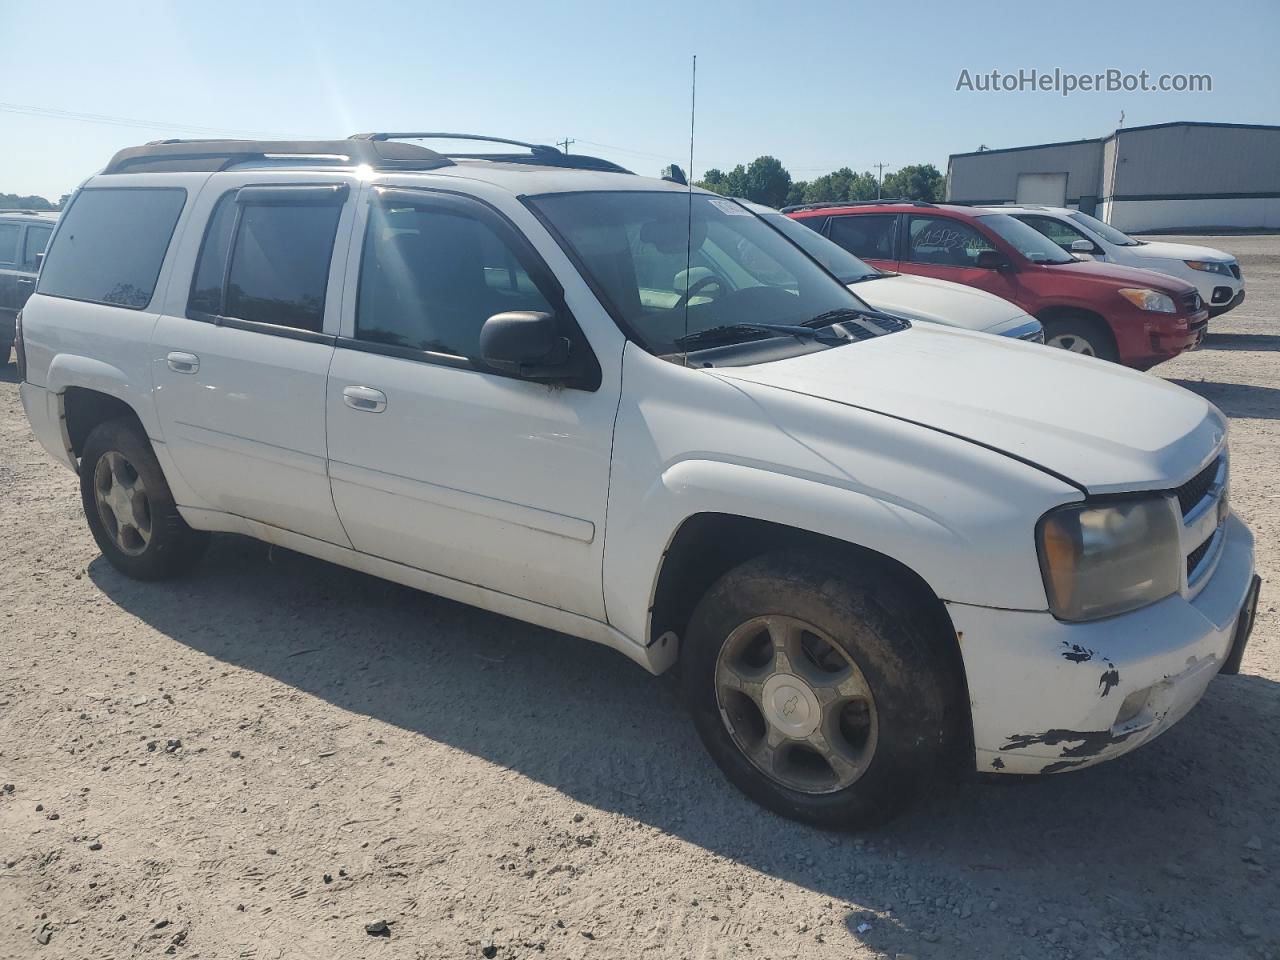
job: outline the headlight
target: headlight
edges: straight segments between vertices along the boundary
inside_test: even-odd
[[[1173,497],[1160,496],[1095,503],[1072,504],[1052,511],[1042,518],[1037,529],[1038,554],[1051,611],[1060,620],[1075,621],[1095,620],[1140,608],[1175,593],[1181,584],[1179,518]]]
[[[1194,270],[1224,275],[1228,276],[1232,275],[1228,264],[1223,262],[1188,260],[1184,261],[1185,265]]]
[[[1161,292],[1146,288],[1126,288],[1118,290],[1119,294],[1142,310],[1166,313],[1176,313],[1176,308],[1174,302],[1171,297]]]

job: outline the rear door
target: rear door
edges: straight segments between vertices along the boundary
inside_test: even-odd
[[[899,216],[895,214],[853,214],[832,216],[827,227],[827,235],[831,240],[861,259],[883,270],[896,271],[898,267],[896,239]]]
[[[213,177],[199,196],[192,223],[204,229],[189,230],[164,314],[157,323],[153,344],[153,366],[158,412],[171,457],[186,483],[212,508],[341,545],[349,545],[333,506],[326,468],[324,391],[338,326],[342,271],[351,219],[353,178],[336,173],[301,178],[295,173],[247,172]]]
[[[494,195],[491,203],[440,191],[375,188],[356,228],[363,250],[351,249],[343,329],[329,377],[327,404],[332,495],[355,549],[461,581],[603,620],[601,569],[613,426],[621,378],[616,362],[600,367],[566,302],[564,290],[525,232],[530,230],[551,241],[531,214],[509,197]],[[549,385],[493,371],[480,358],[479,333],[488,316],[513,309],[553,313],[576,355],[589,358],[594,374],[580,383]]]

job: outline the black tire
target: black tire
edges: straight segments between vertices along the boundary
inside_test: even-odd
[[[191,529],[178,513],[172,494],[148,439],[135,420],[120,418],[101,423],[91,431],[85,441],[80,462],[80,482],[83,505],[90,530],[104,557],[115,567],[129,577],[142,580],[165,579],[185,574],[199,561],[208,543],[208,534]],[[138,514],[132,537],[117,542],[117,534],[110,531],[95,488],[101,477],[100,466],[108,473],[112,473],[109,465],[122,463],[121,470],[129,475],[136,491],[129,499]]]
[[[903,576],[871,562],[861,569],[846,556],[832,558],[784,551],[748,561],[722,577],[699,602],[692,617],[681,656],[683,694],[702,741],[727,778],[756,802],[780,815],[824,828],[859,829],[882,823],[904,810],[922,786],[942,774],[968,739],[963,678],[953,643]],[[848,786],[838,787],[838,778],[826,792],[794,789],[758,767],[728,729],[734,705],[722,702],[721,653],[745,627],[759,616],[781,615],[811,624],[840,646],[864,679],[873,699],[874,745],[860,775]],[[786,740],[783,749],[804,751],[804,741]],[[755,705],[761,721],[765,723],[762,707]]]
[[[1112,362],[1118,362],[1119,357],[1113,336],[1105,324],[1091,317],[1080,315],[1069,315],[1043,321],[1045,344],[1085,355],[1093,356]]]

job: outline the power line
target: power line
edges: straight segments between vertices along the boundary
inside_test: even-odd
[[[38,106],[0,102],[0,112],[21,115],[134,128],[159,129],[183,133],[229,135],[263,137],[267,135],[257,131],[210,127],[165,121],[156,121],[77,112]]]

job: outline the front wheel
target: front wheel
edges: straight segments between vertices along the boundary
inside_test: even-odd
[[[137,424],[129,419],[117,419],[102,423],[91,431],[85,441],[80,462],[80,482],[83,504],[89,528],[106,559],[124,574],[137,579],[150,580],[177,576],[189,570],[201,558],[208,539],[205,533],[191,529],[180,516],[169,487],[148,440]]]
[[[897,575],[872,565],[859,572],[841,557],[833,561],[790,552],[754,559],[727,574],[711,588],[694,611],[682,655],[684,695],[703,743],[729,780],[762,805],[782,815],[822,827],[852,829],[882,823],[905,808],[921,785],[937,773],[958,735],[960,678],[935,624]]]
[[[1061,317],[1043,322],[1046,345],[1061,348],[1078,354],[1096,357],[1113,362],[1118,361],[1118,354],[1110,332],[1100,323],[1088,317],[1078,316]]]

